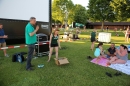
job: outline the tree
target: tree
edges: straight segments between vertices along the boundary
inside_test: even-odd
[[[85,24],[87,20],[87,15],[86,17],[87,12],[86,14],[87,11],[86,8],[81,5],[77,4],[76,4],[74,8],[75,8],[74,13],[74,22]]]
[[[119,21],[127,21],[128,19],[129,17],[130,19],[130,0],[112,0],[110,4],[110,5],[112,8],[116,16],[116,20]]]
[[[67,23],[68,19],[71,20],[72,20],[72,17],[71,17],[69,12],[72,10],[74,5],[72,1],[70,0],[53,0],[52,7],[52,17],[56,22],[58,20],[59,21],[63,24],[66,20]]]
[[[114,12],[113,13],[111,6],[110,8],[110,4],[111,0],[89,0],[88,13],[89,19],[92,21],[98,21],[102,22],[102,28],[101,26],[102,31],[104,27],[104,22],[107,21],[113,21],[115,19]]]

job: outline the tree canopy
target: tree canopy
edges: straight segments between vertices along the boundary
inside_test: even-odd
[[[68,14],[67,18],[68,16],[68,19],[72,19],[71,18],[70,14],[72,13],[68,13],[72,11],[70,10],[72,10],[74,5],[72,1],[70,0],[53,0],[52,7],[52,17],[56,22],[58,20],[59,21],[63,24],[65,20],[66,15],[66,11]]]
[[[90,20],[96,22],[94,21],[98,21],[102,22],[102,30],[103,28],[105,20],[106,21],[113,21],[115,19],[114,12],[113,12],[111,7],[110,6],[110,2],[113,0],[104,0],[106,1],[102,0],[89,0],[88,13],[89,18]]]
[[[88,18],[90,21],[97,22],[102,22],[102,27],[101,27],[103,30],[104,22],[123,21],[130,21],[130,0],[89,0],[89,4],[87,9],[81,5],[78,4],[74,5],[75,4],[71,1],[73,0],[53,0],[52,7],[52,16],[53,22],[59,22],[57,23],[62,22],[60,23],[65,24],[66,21],[68,24],[72,24],[70,23],[75,22],[85,24],[87,21]],[[83,2],[86,3],[88,2]]]
[[[74,22],[85,24],[87,20],[87,12],[86,8],[81,5],[77,4],[76,4],[74,8],[75,8],[74,13]]]
[[[116,20],[119,21],[127,21],[128,18],[130,18],[130,0],[112,0],[110,4],[110,5],[112,8],[116,16]]]
[[[59,21],[63,24],[64,24],[66,20],[67,21],[69,25],[70,24],[73,22],[83,23],[84,24],[85,23],[87,18],[86,16],[87,12],[86,14],[86,8],[81,5],[76,4],[75,6],[71,0],[53,0],[52,7],[52,13],[53,23],[55,20],[55,22]],[[67,11],[67,15],[66,13]]]

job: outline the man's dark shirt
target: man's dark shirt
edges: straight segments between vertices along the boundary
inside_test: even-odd
[[[113,49],[111,48],[108,49],[108,51],[110,54],[114,54],[116,52],[116,48],[114,47]]]
[[[5,34],[3,29],[0,29],[0,36],[4,36]],[[5,42],[5,38],[0,38],[0,43],[4,43]]]

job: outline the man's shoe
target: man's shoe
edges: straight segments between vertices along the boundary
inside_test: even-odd
[[[29,68],[25,70],[29,71],[33,71],[35,69]]]

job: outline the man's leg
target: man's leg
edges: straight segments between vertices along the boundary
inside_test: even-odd
[[[2,45],[0,42],[0,47],[1,49]]]
[[[4,56],[8,57],[7,52],[6,54],[6,49],[2,50],[4,51]],[[4,42],[3,44],[2,42],[2,47],[6,47],[6,42]]]
[[[34,49],[35,45],[33,44],[29,45],[28,46],[28,53],[27,62],[26,69],[29,69],[31,66],[31,60],[33,56]]]

